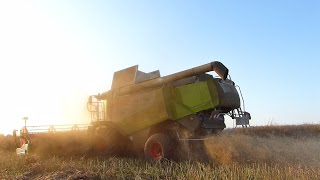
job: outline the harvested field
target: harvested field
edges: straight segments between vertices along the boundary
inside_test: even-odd
[[[272,126],[258,127],[246,129],[237,129],[227,130],[220,134],[212,137],[204,141],[204,148],[207,155],[202,154],[202,158],[177,162],[171,161],[167,161],[159,163],[151,163],[147,162],[143,159],[134,157],[99,157],[92,155],[86,145],[89,141],[88,137],[82,134],[60,134],[40,136],[34,139],[30,154],[28,157],[19,157],[14,154],[14,145],[12,137],[1,137],[0,164],[0,179],[320,179],[320,125],[300,125],[298,126]],[[195,149],[190,153],[199,154],[200,150]],[[203,161],[203,156],[208,159]]]

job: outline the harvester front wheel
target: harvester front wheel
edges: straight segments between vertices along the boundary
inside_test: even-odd
[[[172,141],[170,137],[166,135],[161,133],[158,133],[151,136],[150,136],[145,144],[144,153],[146,158],[151,161],[153,162],[156,161],[160,161],[162,160],[171,158],[172,152],[171,153],[172,147]]]
[[[97,153],[101,155],[113,155],[118,154],[118,151],[121,146],[121,140],[120,142],[118,141],[120,136],[120,135],[115,129],[106,127],[107,126],[100,126],[102,127],[98,127],[95,131],[94,140],[94,148],[96,152]]]

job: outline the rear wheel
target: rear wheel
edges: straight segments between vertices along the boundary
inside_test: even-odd
[[[151,136],[150,136],[145,144],[144,153],[146,158],[151,161],[160,161],[166,159],[170,159],[172,154],[172,139],[168,136],[164,134],[160,133],[158,133]]]

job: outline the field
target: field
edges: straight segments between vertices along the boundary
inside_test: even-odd
[[[48,134],[42,137],[34,138],[33,144],[29,155],[25,157],[19,157],[15,155],[14,141],[12,137],[0,137],[0,179],[320,179],[320,125],[299,125],[297,126],[273,126],[257,127],[245,129],[229,129],[218,135],[212,137],[204,141],[202,151],[200,149],[189,152],[191,160],[171,161],[168,160],[160,163],[154,163],[146,162],[143,158],[131,157],[99,157],[91,154],[86,143],[88,140],[86,136],[79,134],[58,134],[52,135]]]

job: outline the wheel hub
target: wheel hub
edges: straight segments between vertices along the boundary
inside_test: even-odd
[[[151,147],[150,153],[151,157],[155,160],[159,160],[162,159],[163,155],[163,153],[162,146],[158,143],[153,143]]]

